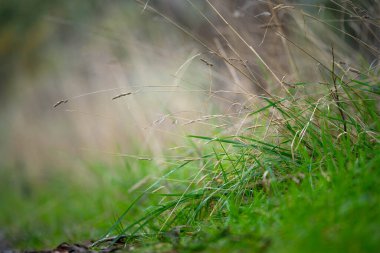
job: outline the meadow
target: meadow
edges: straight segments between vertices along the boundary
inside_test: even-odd
[[[284,3],[251,1],[233,2],[188,0],[165,8],[165,2],[135,1],[105,5],[67,5],[48,7],[29,30],[47,48],[32,57],[39,65],[32,70],[24,59],[9,80],[11,84],[0,117],[6,120],[1,123],[0,218],[0,250],[51,250],[64,242],[76,253],[75,242],[81,250],[105,252],[114,250],[137,252],[376,252],[380,246],[380,228],[379,75],[379,4],[375,1],[292,1]],[[96,13],[83,19],[81,9]],[[1,39],[13,29],[2,28]],[[37,51],[27,44],[20,51]],[[0,43],[5,49],[7,44],[4,38]]]

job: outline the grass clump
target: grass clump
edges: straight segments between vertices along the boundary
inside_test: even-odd
[[[330,71],[331,82],[320,84],[297,84],[292,95],[281,98],[263,98],[261,107],[246,115],[246,131],[236,135],[198,136],[188,136],[196,145],[196,156],[169,170],[167,174],[139,196],[156,198],[159,204],[150,206],[141,218],[124,226],[114,241],[122,237],[129,238],[139,235],[165,242],[182,251],[263,252],[375,252],[379,245],[380,234],[379,205],[379,140],[378,83],[372,79],[371,72],[356,79],[341,76],[332,67]],[[115,225],[120,225],[128,213],[128,209]],[[257,116],[261,125],[250,125]],[[133,242],[126,240],[125,246]]]
[[[380,247],[379,190],[379,133],[380,127],[378,102],[379,88],[377,67],[372,65],[360,70],[345,67],[336,58],[333,45],[329,50],[329,59],[319,59],[284,35],[279,35],[317,65],[321,81],[287,83],[281,87],[287,91],[279,95],[267,94],[258,98],[234,129],[216,133],[212,136],[188,135],[194,149],[185,155],[190,158],[179,162],[176,166],[169,168],[166,174],[140,195],[124,213],[105,237],[91,245],[95,248],[106,247],[119,241],[128,249],[136,249],[142,251],[175,249],[186,252],[374,252]],[[149,197],[154,202],[140,218],[125,223],[130,212],[139,203],[140,199]],[[111,240],[106,239],[113,233],[116,226],[123,226]],[[227,27],[238,33],[223,17],[221,13],[217,12]],[[231,65],[227,57],[216,54],[224,61]],[[275,70],[269,73],[276,77]],[[246,42],[239,34],[244,46]],[[326,55],[325,49],[320,55]],[[232,66],[242,72],[237,66]]]

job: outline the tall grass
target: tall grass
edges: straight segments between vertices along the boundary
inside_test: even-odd
[[[305,75],[299,74],[304,80],[286,82],[278,77],[279,69],[271,69],[269,63],[249,44],[240,30],[244,30],[244,24],[236,29],[219,10],[218,6],[206,1],[224,26],[233,36],[220,34],[218,26],[207,20],[228,44],[232,53],[248,48],[263,73],[267,73],[268,91],[254,100],[242,101],[247,110],[238,114],[238,121],[227,130],[216,130],[213,136],[188,135],[191,146],[184,155],[186,158],[167,168],[167,172],[137,197],[119,218],[103,238],[92,244],[94,248],[105,247],[117,243],[131,249],[143,244],[142,250],[163,249],[169,245],[175,249],[187,251],[286,252],[374,252],[379,246],[379,176],[378,167],[380,163],[379,146],[379,134],[380,126],[378,106],[379,86],[377,61],[367,63],[363,53],[346,55],[350,48],[339,34],[352,37],[349,33],[329,24],[318,15],[308,14],[294,5],[272,5],[272,16],[279,9],[291,9],[293,21],[284,24],[295,25],[301,23],[297,15],[318,21],[307,28],[295,27],[286,34],[278,30],[274,31],[288,50],[290,71],[307,72],[315,71],[310,80]],[[237,73],[252,81],[255,77],[244,70],[222,51],[208,44],[156,9],[144,4],[145,8],[157,13],[195,39],[229,66],[232,73]],[[148,198],[148,209],[139,217],[131,220],[130,212]],[[368,54],[378,53],[376,47],[355,36],[355,41],[365,47]],[[350,5],[332,10],[348,15],[354,15],[355,8]],[[376,19],[370,18],[369,32],[377,33],[378,23]],[[337,40],[330,43],[319,37],[318,31],[325,31],[326,36]],[[301,42],[295,40],[296,36],[308,32]],[[240,48],[233,47],[232,38],[240,42]],[[355,60],[360,59],[364,62],[361,66]],[[239,60],[246,62],[245,54]],[[276,92],[274,86],[284,89]],[[347,59],[353,63],[344,62],[340,59]],[[202,12],[192,5],[206,19]],[[246,97],[255,96],[245,93]],[[356,14],[355,18],[363,18]]]
[[[380,245],[379,196],[379,68],[378,63],[379,23],[375,2],[323,1],[318,3],[263,1],[189,1],[160,6],[160,1],[137,1],[142,6],[138,11],[129,1],[126,8],[113,4],[107,5],[96,23],[83,25],[65,19],[65,15],[47,16],[48,27],[67,29],[80,38],[72,41],[74,50],[65,56],[53,46],[47,60],[51,76],[31,78],[20,75],[20,83],[42,81],[42,85],[22,89],[8,106],[10,113],[3,122],[9,134],[3,156],[14,155],[9,160],[20,162],[1,172],[0,227],[0,250],[3,249],[3,232],[14,244],[24,248],[51,248],[63,241],[77,242],[98,238],[90,243],[91,249],[175,252],[376,252]],[[167,11],[178,3],[186,13]],[[40,171],[33,181],[29,178],[33,168]],[[166,151],[168,143],[176,146]],[[58,54],[61,61],[52,61]]]

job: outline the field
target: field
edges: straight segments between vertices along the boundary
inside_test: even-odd
[[[0,96],[4,105],[0,112],[0,251],[54,250],[62,252],[216,252],[377,252],[380,247],[380,200],[379,103],[380,85],[379,76],[380,34],[377,2],[291,1],[284,3],[273,1],[188,1],[178,3],[134,1],[109,3],[84,1],[80,4],[36,2],[37,11],[7,0],[0,10],[10,18],[0,26],[0,59],[5,85]]]

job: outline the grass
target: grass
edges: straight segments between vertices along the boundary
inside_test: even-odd
[[[380,246],[380,173],[378,169],[380,164],[379,139],[380,135],[378,67],[365,66],[354,72],[344,68],[337,59],[344,50],[333,46],[328,51],[329,59],[321,59],[301,47],[301,52],[319,67],[320,81],[305,80],[282,87],[286,92],[261,96],[252,103],[244,113],[238,114],[238,122],[227,130],[216,129],[210,136],[188,135],[189,147],[177,155],[184,158],[171,161],[161,169],[148,161],[138,161],[138,170],[132,170],[126,158],[124,166],[115,167],[113,173],[107,172],[107,166],[92,163],[88,165],[96,178],[85,188],[81,187],[81,182],[62,174],[62,180],[48,180],[33,192],[21,190],[29,185],[24,183],[18,192],[13,191],[3,199],[1,226],[7,227],[6,236],[14,238],[14,245],[21,248],[53,247],[65,240],[75,242],[99,238],[91,243],[91,248],[97,250],[115,246],[139,252],[376,252]],[[275,77],[273,83],[281,82],[263,59],[258,57],[264,66],[263,71],[269,68],[267,79]],[[225,24],[242,42],[243,46],[248,45],[241,35],[217,12]],[[214,120],[216,125],[227,118],[218,119],[211,116],[202,119]],[[11,187],[10,183],[1,185],[2,192]],[[231,62],[221,54],[216,54],[223,61]],[[296,49],[300,49],[297,45],[288,40]],[[49,224],[49,228],[43,228],[41,224]],[[241,71],[236,65],[231,66]]]
[[[303,99],[274,101],[265,99],[269,106],[265,106],[250,115],[261,114],[261,119],[267,118],[272,125],[268,128],[278,133],[263,140],[259,137],[266,131],[257,131],[259,136],[253,135],[218,137],[190,136],[206,143],[198,160],[188,161],[170,170],[167,175],[147,189],[141,196],[164,196],[158,204],[149,208],[142,217],[124,227],[120,234],[131,238],[138,234],[152,235],[158,240],[162,240],[161,235],[168,236],[174,228],[182,228],[183,232],[177,235],[178,239],[169,238],[174,248],[184,251],[262,252],[375,252],[379,245],[380,233],[379,226],[379,176],[378,167],[380,163],[378,140],[379,120],[376,101],[378,94],[371,94],[377,85],[354,80],[347,83],[340,79],[340,91],[326,87],[326,94],[320,94],[315,97],[309,96]],[[174,174],[176,179],[183,179],[185,183],[173,184],[167,179]],[[279,119],[274,122],[268,111],[272,111]],[[159,190],[167,184],[169,189],[158,195]],[[129,207],[120,219],[128,216]],[[133,245],[133,240],[127,241],[125,245]],[[335,98],[340,97],[339,104]],[[138,204],[133,203],[131,208]]]
[[[45,175],[45,179],[33,180],[26,178],[25,173],[14,171],[11,175],[6,167],[1,171],[0,198],[0,208],[1,212],[0,227],[4,239],[1,243],[21,249],[36,249],[53,248],[63,242],[87,242],[94,238],[99,238],[111,226],[126,207],[125,203],[133,200],[135,194],[129,190],[146,175],[146,170],[135,171],[132,176],[124,173],[131,170],[131,164],[124,162],[125,166],[115,166],[111,172],[104,163],[86,163],[88,171],[85,175],[86,179],[74,173],[69,174],[64,171],[55,170],[49,175]],[[149,164],[145,161],[138,162],[140,168],[149,168]]]

